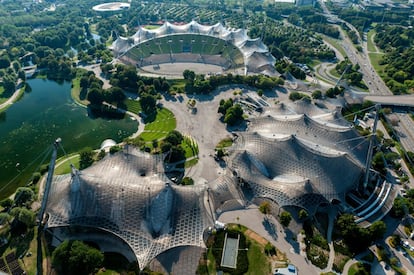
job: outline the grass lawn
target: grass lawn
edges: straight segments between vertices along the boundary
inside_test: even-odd
[[[225,138],[220,141],[216,146],[217,149],[229,147],[233,144],[233,142],[232,138],[228,137],[230,138]]]
[[[184,168],[188,168],[193,166],[197,164],[198,162],[198,158],[196,158],[186,161],[184,166],[186,167]]]
[[[246,274],[250,275],[263,274],[270,274],[271,272],[271,265],[269,259],[264,252],[264,247],[255,241],[253,240],[249,240],[250,242],[249,251],[248,249],[247,255],[249,263],[249,267],[248,270]]]
[[[362,270],[359,263],[353,263],[355,264],[351,265],[350,269],[349,267],[348,275],[353,275],[357,274],[360,270]]]
[[[376,33],[374,29],[370,29],[368,33],[367,34],[367,47],[369,52],[376,52],[377,50],[374,44],[373,39],[373,38]]]
[[[174,114],[169,110],[165,108],[158,108],[154,120],[150,122],[145,124],[144,132],[139,136],[146,142],[151,142],[154,140],[158,140],[164,138],[168,133],[176,128],[176,120]]]
[[[89,101],[85,98],[83,98],[87,96],[85,95],[81,95],[80,81],[81,75],[86,71],[82,69],[78,69],[78,71],[76,77],[72,80],[72,84],[71,95],[72,97],[75,101],[76,102],[82,105],[88,105],[89,103]]]
[[[382,77],[383,77],[384,65],[380,65],[379,63],[382,58],[384,54],[380,53],[370,53],[368,54],[372,65],[377,73]]]
[[[324,35],[323,38],[326,42],[330,44],[336,49],[340,52],[343,57],[347,57],[347,55],[345,51],[341,45],[341,41],[337,39],[332,38]]]
[[[0,86],[0,104],[6,101],[8,99],[5,97],[3,97],[4,89],[4,87],[2,86]]]
[[[127,110],[136,114],[140,114],[138,113],[142,111],[141,106],[139,102],[140,101],[130,99],[126,99],[124,102],[127,108]]]
[[[170,85],[173,91],[174,90],[184,90],[185,84],[186,84],[186,80],[182,79],[173,79],[175,80],[170,80]]]
[[[66,160],[58,166],[56,168],[54,172],[55,172],[55,175],[58,175],[67,174],[71,172],[71,168],[70,165],[72,162],[74,166],[78,169],[79,169],[79,167],[80,155],[71,155],[66,158]]]
[[[337,77],[338,79],[341,75],[337,72],[338,71],[334,68],[330,70],[329,73],[330,74],[333,76]]]
[[[207,261],[208,274],[216,274],[216,265],[215,258],[212,252],[212,249],[208,249],[207,259],[208,263]]]
[[[22,259],[24,262],[24,266],[23,264],[20,266],[25,267],[25,269],[29,275],[33,275],[37,274],[37,236],[38,228],[34,226],[34,236],[32,240],[29,245],[28,252],[31,251],[32,255],[28,257],[26,256]]]

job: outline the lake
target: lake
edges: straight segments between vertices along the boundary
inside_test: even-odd
[[[132,120],[128,117],[120,120],[112,120],[90,117],[86,108],[78,106],[70,96],[71,82],[58,83],[54,81],[42,79],[32,79],[27,81],[31,91],[25,93],[21,99],[0,115],[0,200],[12,194],[18,186],[25,186],[33,173],[42,164],[50,161],[51,154],[45,155],[50,151],[53,141],[60,137],[62,141],[62,145],[66,153],[76,152],[86,147],[98,149],[102,141],[109,138],[119,142],[133,133],[137,130],[137,122]],[[60,149],[59,156],[64,155]]]

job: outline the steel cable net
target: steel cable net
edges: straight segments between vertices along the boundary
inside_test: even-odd
[[[229,166],[253,191],[255,197],[266,197],[276,202],[281,206],[293,205],[305,208],[310,213],[314,213],[319,204],[332,202],[333,199],[345,202],[345,194],[356,187],[364,171],[363,166],[367,151],[368,145],[365,139],[361,139],[353,128],[333,123],[335,122],[318,121],[306,115],[282,114],[277,115],[268,115],[257,118],[252,118],[249,125],[248,132],[239,132],[230,150],[229,161]]]
[[[210,26],[202,25],[195,21],[189,23],[184,25],[176,25],[166,22],[159,28],[150,30],[140,27],[136,33],[130,37],[118,37],[113,43],[111,47],[115,55],[119,57],[123,61],[141,66],[152,64],[169,62],[174,60],[173,54],[179,54],[184,52],[187,54],[208,55],[219,55],[223,58],[219,60],[209,60],[218,64],[224,66],[224,61],[230,61],[229,67],[244,65],[246,69],[246,73],[256,73],[265,72],[269,74],[276,74],[274,67],[275,58],[270,53],[266,45],[264,45],[260,38],[252,39],[247,35],[247,31],[243,29],[229,29],[225,27],[220,23]],[[193,45],[189,51],[179,46],[184,44]],[[162,59],[154,59],[154,55],[163,55]],[[184,55],[177,55],[177,58],[185,58]],[[191,61],[196,61],[195,56],[192,56]],[[212,38],[221,40],[220,44]],[[203,62],[209,61],[204,59],[198,61]],[[232,47],[234,50],[227,50]],[[241,53],[240,57],[237,52]]]
[[[223,212],[242,208],[246,205],[244,204],[245,199],[234,177],[224,175],[218,178],[209,184],[209,197],[210,199],[216,214],[219,215]]]
[[[71,174],[54,177],[51,188],[46,210],[49,217],[46,227],[50,229],[65,226],[80,226],[101,229],[120,237],[133,251],[140,267],[144,267],[157,255],[169,249],[180,246],[195,246],[204,247],[203,236],[204,229],[212,225],[212,221],[208,217],[203,199],[206,191],[206,186],[181,187],[170,183],[163,173],[161,157],[151,155],[129,148],[127,152],[121,152],[106,157],[96,164],[81,171],[76,171]]]

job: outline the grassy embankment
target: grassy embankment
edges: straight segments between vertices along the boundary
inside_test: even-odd
[[[384,65],[380,65],[380,62],[384,54],[380,49],[375,46],[374,37],[376,33],[374,29],[372,29],[368,32],[367,37],[367,41],[368,55],[371,63],[374,68],[374,69],[379,75],[382,79],[385,75],[384,74]]]
[[[4,87],[0,85],[0,104],[1,104],[7,101],[13,94],[7,93],[4,91]],[[22,86],[19,91],[19,94],[13,102],[13,103],[16,102],[21,99],[24,94],[25,90],[25,85],[22,85]],[[10,107],[12,105],[10,104],[9,104],[1,108],[0,109],[0,113],[4,111]]]

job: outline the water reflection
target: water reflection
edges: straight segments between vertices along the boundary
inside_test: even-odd
[[[136,122],[128,118],[122,119],[116,119],[112,117],[108,119],[99,118],[95,114],[92,118],[88,116],[88,110],[75,104],[71,98],[70,93],[71,84],[69,82],[59,83],[52,81],[40,79],[33,79],[28,81],[32,91],[25,94],[19,102],[12,105],[7,111],[0,114],[0,199],[12,193],[17,186],[25,185],[33,172],[40,164],[31,162],[45,151],[57,137],[61,137],[63,145],[67,153],[78,151],[85,147],[98,148],[102,141],[109,138],[119,142],[134,132],[137,128]],[[23,169],[27,169],[22,176],[15,180],[12,179]]]

